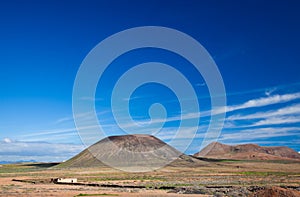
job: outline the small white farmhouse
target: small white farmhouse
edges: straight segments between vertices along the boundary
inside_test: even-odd
[[[57,178],[55,181],[58,183],[77,183],[77,178]]]

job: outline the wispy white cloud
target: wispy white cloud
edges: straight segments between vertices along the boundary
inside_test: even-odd
[[[62,118],[61,118],[55,121],[55,124],[62,124],[60,123],[66,122],[73,121],[73,117],[64,117]]]
[[[4,137],[3,142],[7,143],[11,143],[13,141],[9,138],[5,138]]]
[[[288,140],[290,141],[277,140],[271,139],[273,140],[268,140],[268,138],[263,138],[261,139],[250,139],[249,141],[245,140],[241,141],[231,141],[233,142],[227,141],[223,141],[227,144],[232,144],[230,145],[239,144],[263,144],[268,146],[272,145],[279,146],[292,146],[296,144],[300,144],[300,141],[298,140]]]
[[[258,119],[263,119],[271,117],[280,116],[291,115],[295,115],[300,114],[300,104],[296,104],[294,105],[280,108],[276,110],[272,110],[264,112],[260,112],[252,114],[242,115],[241,114],[229,116],[227,119],[228,120],[233,120]]]
[[[270,96],[271,94],[277,90],[277,87],[272,87],[274,88],[269,88],[265,90],[265,94],[266,96]]]
[[[120,121],[121,124],[120,125],[121,128],[128,128],[135,127],[140,128],[144,126],[147,126],[151,124],[167,123],[168,122],[185,120],[194,119],[199,119],[200,117],[200,113],[198,112],[196,113],[187,113],[176,116],[168,117],[164,118],[154,118],[150,120],[151,119],[142,119],[137,121],[133,121],[128,123],[127,119],[121,120]],[[123,123],[124,122],[126,123]]]
[[[76,119],[77,118],[80,118],[82,120],[87,120],[91,119],[91,117],[93,114],[93,112],[85,112],[83,113],[75,114]],[[66,116],[68,117],[64,117],[59,119],[55,121],[55,124],[60,124],[66,122],[74,121],[74,117],[72,116]]]
[[[250,108],[261,107],[262,107],[275,104],[283,103],[291,101],[298,99],[300,99],[300,92],[296,92],[298,93],[279,95],[269,96],[250,100],[238,105],[225,106],[214,109],[210,111],[206,111],[193,113],[185,114],[183,115],[183,119],[188,119],[204,117],[212,115],[215,115],[226,112],[226,113],[231,112],[238,110],[242,110]],[[296,105],[291,107],[280,110],[274,113],[281,114],[285,113],[287,114],[297,112],[299,112],[300,105]],[[180,119],[179,115],[178,117],[174,117],[173,119],[180,120]],[[231,116],[232,120],[234,118],[238,118],[238,116]],[[262,114],[257,114],[260,115]]]
[[[176,121],[195,119],[198,119],[202,117],[206,117],[211,115],[216,115],[221,113],[225,110],[228,112],[232,112],[238,110],[245,110],[249,108],[257,107],[257,108],[274,104],[282,103],[292,101],[300,98],[300,93],[295,93],[291,94],[287,94],[264,97],[259,98],[250,100],[238,105],[226,106],[217,109],[213,111],[208,111],[187,113],[183,113],[177,116],[162,118],[152,119],[151,121],[147,120],[141,120],[137,122],[128,123],[128,122],[120,125],[121,128],[137,128],[139,132],[150,133],[147,130],[143,131],[143,126],[147,127],[147,125],[152,124],[162,123]],[[258,112],[254,114],[248,114],[244,116],[240,114],[230,116],[225,123],[225,128],[236,128],[238,127],[242,129],[249,127],[264,126],[268,125],[270,126],[276,124],[284,124],[291,123],[300,122],[300,118],[292,116],[284,118],[280,116],[287,115],[294,115],[300,113],[300,104],[296,104],[291,106],[282,108],[277,110],[273,110],[265,112]],[[272,119],[256,121],[256,123],[240,126],[235,125],[231,120],[253,119],[257,118],[264,119],[275,116],[277,118],[272,118]],[[163,139],[169,139],[168,134],[163,136],[159,136]],[[210,121],[205,121],[206,127]],[[174,135],[174,130],[172,132]]]
[[[72,116],[67,116],[65,117],[60,118],[54,122],[56,123],[54,124],[59,124],[72,121],[72,122],[74,121],[74,117]],[[76,117],[81,118],[87,118],[91,116],[93,114],[90,112],[84,112],[86,113],[76,114]]]
[[[250,129],[239,131],[232,131],[229,133],[223,133],[220,137],[220,141],[232,141],[230,142],[237,141],[239,142],[244,141],[257,140],[259,139],[276,137],[291,136],[300,136],[300,127],[285,127],[281,128],[275,127],[270,127],[268,128],[260,128]]]
[[[237,110],[250,108],[267,106],[269,105],[282,103],[287,102],[298,99],[300,99],[300,92],[296,92],[298,93],[280,95],[276,95],[254,99],[248,101],[244,103],[239,105],[235,105],[226,107],[226,112],[236,111]]]
[[[70,128],[56,129],[51,130],[47,130],[36,132],[27,133],[22,135],[22,137],[32,137],[36,136],[51,135],[58,135],[67,133],[76,131],[76,128],[72,128],[74,127]]]
[[[75,115],[75,118],[80,118],[81,121],[87,121],[92,119],[94,115],[94,112],[85,112],[83,113],[79,113],[77,114],[64,117],[61,118],[55,121],[55,124],[59,124],[67,122],[72,122],[70,121],[74,122],[74,117]],[[107,110],[103,110],[101,111],[96,113],[97,116],[101,116],[109,113],[111,111]]]
[[[196,112],[194,113],[184,113],[180,115],[166,118],[156,119],[151,120],[151,123],[155,123],[168,122],[184,120],[195,119],[197,119],[201,117],[201,113],[200,112]],[[140,120],[141,124],[146,124],[150,123],[148,121],[146,122],[141,121]]]
[[[224,131],[219,140],[227,143],[234,142],[242,143],[244,141],[248,142],[277,137],[294,136],[300,137],[300,127],[290,127],[295,123],[300,123],[300,104],[293,104],[289,106],[278,107],[282,105],[275,105],[290,102],[296,100],[300,98],[300,93],[298,92],[290,94],[276,95],[270,96],[272,92],[270,92],[269,96],[250,100],[244,103],[237,105],[229,106],[225,107],[227,112],[232,112],[240,110],[239,114],[234,114],[230,116],[226,119],[225,128],[225,133]],[[263,111],[260,107],[268,106],[273,104],[274,106],[273,110]],[[247,108],[257,108],[256,113],[249,114]],[[239,120],[246,120],[248,121],[239,122]],[[236,130],[238,127],[239,131]]]
[[[274,125],[279,125],[286,124],[299,123],[300,121],[300,116],[287,116],[289,117],[283,116],[283,117],[267,118],[269,119],[262,120],[255,123],[251,125],[248,126],[262,126],[269,125],[267,126]]]
[[[206,86],[206,83],[204,81],[203,83],[199,83],[195,84],[195,86],[200,87]]]
[[[227,112],[233,112],[239,110],[244,110],[249,108],[260,107],[287,102],[297,99],[300,99],[300,93],[298,93],[279,95],[264,97],[253,99],[241,104],[228,106],[224,106],[210,110],[197,112],[183,113],[177,116],[162,118],[152,119],[151,121],[147,120],[140,120],[136,122],[130,123],[127,122],[121,125],[120,124],[121,128],[126,128],[137,127],[150,124],[154,124],[168,122],[186,120],[193,119],[197,119],[205,117],[212,116]],[[267,113],[261,113],[253,114],[252,117],[267,116],[271,116],[277,114],[291,114],[299,110],[300,106],[296,105],[291,107],[276,111]],[[251,118],[250,115],[246,118],[242,118],[245,116],[239,115],[233,115],[226,120],[245,119]]]
[[[26,133],[21,136],[22,137],[21,139],[29,140],[33,141],[34,140],[39,140],[56,141],[54,142],[60,141],[63,139],[72,139],[77,138],[79,137],[78,130],[79,129],[83,130],[86,129],[88,130],[95,129],[99,126],[97,125],[88,125],[88,126],[77,128],[76,127],[66,128],[59,129],[47,130],[36,132]]]
[[[267,106],[292,101],[298,99],[300,99],[300,91],[296,93],[279,95],[276,95],[258,98],[250,100],[247,101],[241,104],[225,106],[223,106],[210,110],[199,113],[190,114],[191,118],[196,118],[201,116],[202,117],[218,115],[218,114],[225,113],[233,112],[239,110],[243,110],[251,108],[255,108]],[[233,117],[237,118],[237,116],[233,116]]]
[[[127,98],[123,98],[124,101],[127,101],[141,99],[146,98],[146,96],[135,96],[133,97],[134,96]]]
[[[60,161],[68,159],[73,156],[77,154],[84,149],[84,146],[79,144],[69,144],[41,142],[23,141],[15,141],[8,138],[3,139],[5,140],[0,141],[0,161],[8,161],[14,159],[22,158],[22,160],[30,160],[34,158],[34,160],[43,161],[53,161],[53,158],[60,159],[55,161]],[[46,158],[51,160],[42,160]]]

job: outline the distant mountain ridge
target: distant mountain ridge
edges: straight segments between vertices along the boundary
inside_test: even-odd
[[[34,163],[38,161],[35,160],[20,160],[16,161],[0,161],[0,164],[9,164],[24,163]]]
[[[272,146],[268,147],[264,146],[260,146],[256,144],[250,144],[232,145],[228,145],[217,142],[213,142],[207,146],[199,152],[193,155],[196,157],[203,157],[221,159],[230,159],[253,160],[300,160],[300,154],[292,149],[287,147],[281,146]]]

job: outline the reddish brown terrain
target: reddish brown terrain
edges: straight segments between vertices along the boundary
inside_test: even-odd
[[[257,191],[253,194],[250,196],[257,197],[298,197],[300,196],[300,192],[298,191],[287,189],[279,187],[274,186],[272,187],[268,187],[261,189]]]
[[[225,159],[248,160],[291,160],[300,161],[300,154],[290,148],[286,147],[277,146],[271,147],[267,147],[261,146],[254,144],[231,145],[227,145],[217,142],[213,142],[199,152],[193,155],[196,157],[203,157],[221,159]]]

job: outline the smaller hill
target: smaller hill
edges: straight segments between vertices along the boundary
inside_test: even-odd
[[[219,159],[226,159],[249,160],[300,160],[300,154],[290,148],[282,146],[275,146],[269,147],[261,146],[254,144],[231,145],[228,145],[217,142],[213,142],[207,146],[199,152],[193,155],[196,157],[203,157]]]

